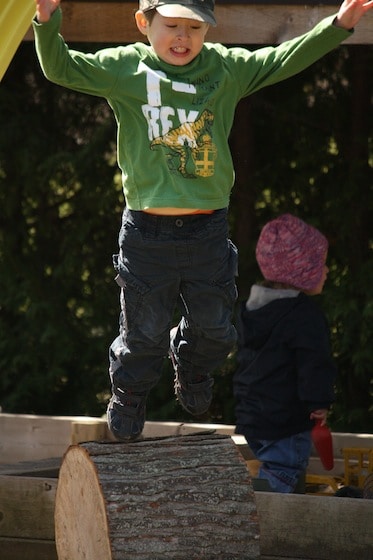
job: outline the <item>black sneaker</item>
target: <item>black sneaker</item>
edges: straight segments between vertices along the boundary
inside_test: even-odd
[[[118,386],[113,388],[113,395],[108,405],[107,412],[107,421],[110,430],[116,438],[122,441],[133,441],[139,438],[143,430],[145,421],[146,399],[148,395],[148,391],[142,392],[135,392]]]
[[[182,407],[189,413],[193,415],[201,415],[208,410],[212,400],[212,388],[214,381],[209,374],[193,374],[193,375],[181,371],[178,366],[174,354],[170,348],[169,355],[175,372],[174,385],[175,394]]]

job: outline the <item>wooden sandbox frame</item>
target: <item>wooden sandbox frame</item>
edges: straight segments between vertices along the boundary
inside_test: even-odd
[[[105,419],[88,417],[49,417],[26,415],[14,415],[1,413],[0,418],[0,547],[2,560],[57,560],[54,536],[54,510],[59,470],[63,456],[69,446],[86,441],[101,441],[111,439]],[[361,560],[371,560],[373,556],[373,501],[367,500],[335,497],[330,493],[327,497],[315,495],[288,495],[263,492],[255,492],[260,528],[260,560],[347,560],[357,556]],[[231,436],[248,464],[253,457],[242,437],[234,435],[234,427],[230,425],[165,422],[147,422],[144,433],[145,437],[156,437],[186,435],[204,430],[210,430]],[[335,465],[333,471],[325,472],[316,454],[311,457],[309,470],[313,475],[339,478],[343,478],[344,463],[342,449],[346,447],[373,448],[373,434],[333,434]]]

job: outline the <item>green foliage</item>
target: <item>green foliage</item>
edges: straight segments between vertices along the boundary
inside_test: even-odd
[[[1,404],[6,411],[48,414],[97,414],[102,412],[101,394],[107,392],[107,348],[117,322],[116,306],[118,294],[114,287],[111,254],[116,247],[122,204],[121,190],[116,177],[113,118],[105,103],[73,94],[46,82],[38,70],[33,51],[24,46],[18,60],[21,68],[16,67],[4,81],[0,94],[2,122],[0,140],[0,191],[2,211],[0,224],[1,302],[0,327],[3,334],[0,340]]]
[[[123,200],[115,156],[115,122],[106,102],[52,85],[42,76],[31,44],[23,44],[0,86],[0,334],[0,404],[6,412],[48,414],[104,414],[109,390],[107,355],[110,343],[117,333],[119,298],[110,256],[116,252]],[[333,350],[338,367],[337,400],[330,418],[334,430],[372,432],[371,388],[373,350],[371,346],[373,306],[371,292],[373,279],[372,248],[372,169],[373,165],[371,90],[372,47],[342,47],[300,75],[258,93],[239,104],[231,141],[237,172],[230,213],[232,237],[240,249],[239,298],[244,299],[259,275],[254,256],[255,243],[262,224],[282,212],[293,212],[318,227],[330,238],[329,279],[320,301],[331,326]],[[148,419],[193,421],[174,400],[172,368],[166,359],[161,380],[148,397]],[[235,359],[234,351],[215,375],[214,400],[210,411],[199,421],[234,423],[234,405],[231,388]]]
[[[371,47],[341,47],[297,77],[255,95],[252,101],[252,126],[254,130],[255,164],[249,171],[249,181],[247,187],[255,190],[252,208],[252,219],[257,229],[249,239],[235,237],[241,254],[252,254],[260,229],[267,220],[283,212],[294,213],[322,230],[329,239],[329,277],[323,294],[319,299],[330,323],[333,350],[339,373],[336,386],[337,398],[330,419],[331,426],[338,431],[373,432],[372,388],[373,354],[370,342],[372,335],[372,301],[371,288],[373,281],[372,242],[372,181],[373,169],[371,92],[372,76],[368,69],[372,62],[373,51]],[[248,297],[250,283],[258,279],[259,270],[253,266],[240,284],[241,298]]]

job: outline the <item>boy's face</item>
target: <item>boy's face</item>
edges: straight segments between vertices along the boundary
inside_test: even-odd
[[[203,46],[206,34],[210,25],[206,23],[197,21],[192,19],[163,17],[157,11],[150,25],[142,11],[138,11],[135,15],[137,27],[143,35],[146,35],[152,47],[160,59],[167,63],[178,66],[182,66],[191,62],[200,52]]]

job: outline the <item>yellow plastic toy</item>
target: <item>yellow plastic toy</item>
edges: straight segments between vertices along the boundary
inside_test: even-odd
[[[0,0],[0,81],[1,81],[18,47],[31,24],[32,19],[35,13],[35,4],[34,0]]]

